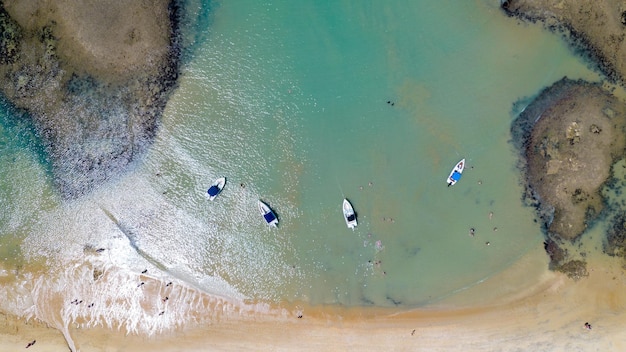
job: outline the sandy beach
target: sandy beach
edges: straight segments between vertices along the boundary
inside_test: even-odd
[[[410,311],[397,311],[377,308],[299,307],[302,311],[302,318],[289,314],[280,316],[257,313],[253,316],[229,317],[204,325],[184,327],[178,331],[147,337],[102,328],[84,329],[69,328],[78,351],[204,351],[208,350],[225,351],[252,350],[277,351],[283,350],[332,351],[360,350],[365,351],[391,350],[400,351],[449,351],[461,348],[466,351],[595,351],[624,350],[626,346],[626,334],[623,330],[623,314],[626,309],[626,278],[623,273],[621,260],[603,256],[589,259],[590,276],[579,281],[570,280],[564,274],[547,271],[547,258],[541,245],[525,255],[511,267],[477,285],[434,305]],[[36,341],[29,349],[37,351],[58,351],[68,349],[62,333],[37,322],[28,322],[9,316],[2,316],[0,349],[8,351],[25,348],[29,342]],[[283,311],[296,312],[295,306],[285,306]],[[592,330],[585,329],[584,322],[590,322]]]

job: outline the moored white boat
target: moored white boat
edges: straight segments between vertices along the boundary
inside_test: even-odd
[[[462,160],[458,162],[452,170],[450,174],[447,179],[448,186],[451,186],[457,183],[460,179],[462,175],[464,169],[465,163],[465,159],[462,159]]]
[[[269,226],[277,227],[278,221],[277,217],[269,206],[262,201],[260,199],[258,202],[258,207],[261,214],[266,222]]]
[[[207,191],[207,195],[210,201],[214,200],[217,195],[221,192],[225,185],[226,181],[227,180],[223,177],[216,179],[212,185],[211,185]]]
[[[343,207],[343,213],[344,217],[347,227],[353,230],[357,225],[357,221],[355,212],[352,205],[351,204],[347,199],[344,199],[342,209]]]

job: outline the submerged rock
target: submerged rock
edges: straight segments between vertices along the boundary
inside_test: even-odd
[[[26,111],[45,149],[50,165],[54,182],[63,197],[75,199],[127,169],[128,165],[144,153],[155,136],[159,120],[169,95],[177,80],[180,51],[178,43],[178,9],[173,1],[164,0],[128,2],[111,0],[91,1],[69,0],[46,1],[24,0],[5,0],[0,12],[0,24],[3,39],[0,43],[0,75],[6,78],[0,81],[0,92],[15,106]]]

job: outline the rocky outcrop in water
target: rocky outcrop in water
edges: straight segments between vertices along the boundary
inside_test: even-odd
[[[524,199],[527,204],[536,208],[547,238],[544,246],[551,260],[550,267],[555,270],[563,271],[570,277],[577,279],[587,275],[584,261],[572,258],[562,247],[564,240],[571,242],[579,237],[600,215],[607,203],[603,190],[612,179],[611,167],[624,156],[626,147],[626,105],[599,85],[581,81],[575,81],[564,78],[539,94],[523,111],[514,122],[511,130],[515,146],[519,149],[521,156],[520,162],[524,175],[526,190]]]
[[[79,197],[123,171],[148,148],[156,133],[158,122],[178,75],[179,55],[177,6],[170,0],[139,1],[23,0],[4,0],[0,9],[0,60],[0,92],[15,106],[26,111],[46,151],[55,184],[64,198]]]
[[[541,93],[520,115],[512,127],[512,134],[524,157],[527,186],[527,199],[537,207],[548,232],[565,239],[574,239],[583,233],[590,222],[594,220],[603,209],[605,203],[601,191],[604,184],[611,177],[611,167],[616,160],[623,157],[626,146],[625,132],[626,126],[626,105],[600,86],[596,84],[563,79]]]

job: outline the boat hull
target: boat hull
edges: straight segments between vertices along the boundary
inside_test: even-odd
[[[353,230],[357,225],[356,213],[355,212],[352,205],[351,204],[347,199],[344,199],[342,209],[343,207],[343,214],[347,227]]]
[[[272,209],[266,204],[262,201],[260,200],[259,199],[258,204],[259,211],[262,216],[267,224],[272,227],[277,227],[278,223],[278,220]]]
[[[450,173],[447,179],[447,183],[449,187],[456,184],[460,179],[464,169],[465,165],[465,159],[463,159],[457,163]]]
[[[206,193],[208,198],[212,201],[220,194],[224,187],[226,182],[226,178],[222,177],[214,181],[214,182],[209,188]]]

